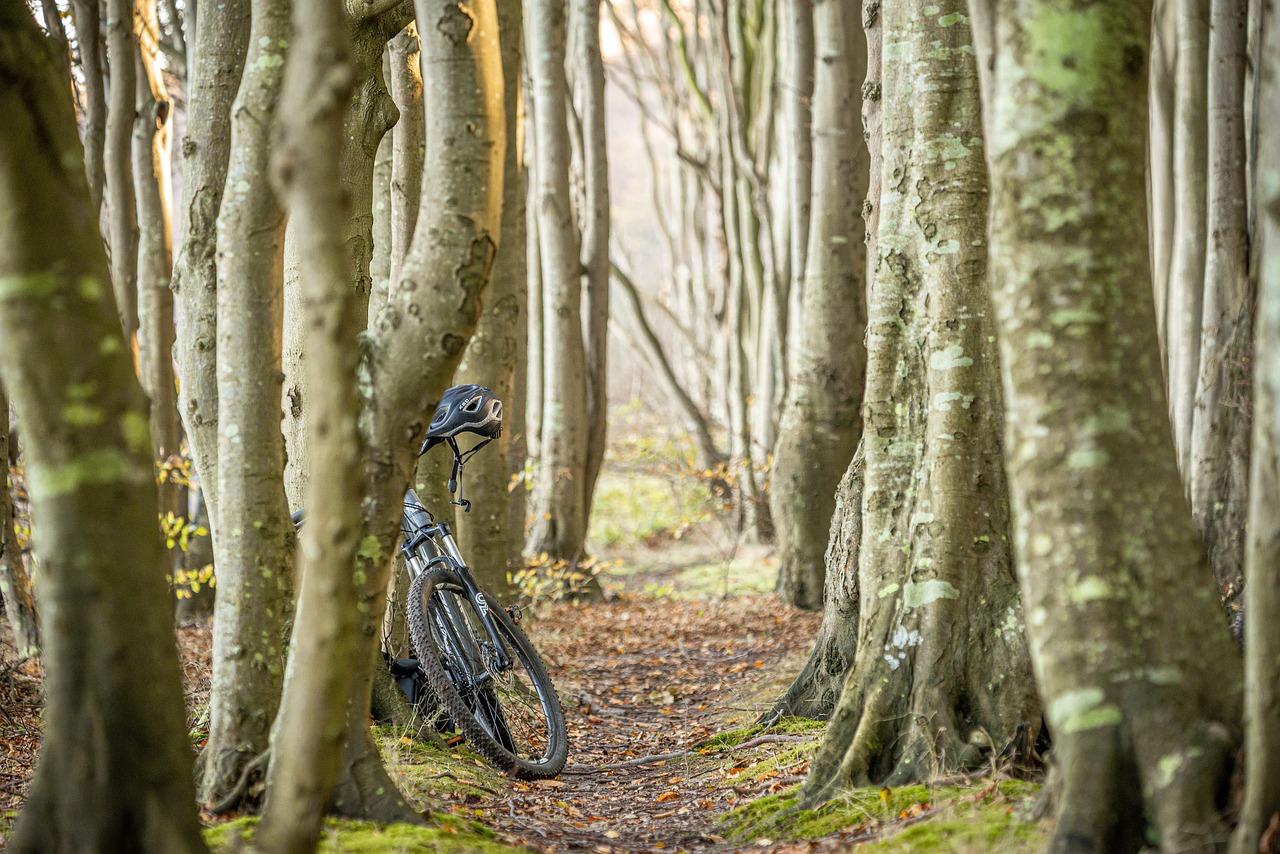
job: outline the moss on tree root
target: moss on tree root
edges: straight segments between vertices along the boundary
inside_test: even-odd
[[[893,789],[853,788],[816,809],[797,809],[799,788],[754,799],[721,816],[719,831],[736,843],[815,839],[839,834],[851,844],[861,842],[859,852],[946,852],[963,851],[1030,852],[1042,850],[1049,833],[1045,825],[1029,820],[1030,805],[1039,786],[1021,781],[1003,781],[967,787],[914,785]]]

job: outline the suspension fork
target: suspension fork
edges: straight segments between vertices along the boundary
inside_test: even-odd
[[[453,565],[452,568],[463,586],[468,598],[474,605],[482,626],[494,650],[494,666],[501,672],[507,671],[513,665],[506,654],[503,642],[491,613],[491,609],[484,592],[477,584],[461,556],[449,527],[445,522],[435,525],[434,539],[438,542]]]
[[[454,571],[464,588],[467,597],[474,605],[482,626],[494,650],[494,666],[504,673],[511,665],[485,595],[473,578],[459,550],[447,522],[436,523],[432,515],[424,508],[415,491],[411,487],[405,495],[402,525],[405,536],[403,548],[407,558],[413,558],[418,549],[425,544],[430,544],[436,555],[422,565],[419,571],[428,571],[436,565],[445,565]],[[466,626],[467,622],[452,603],[444,600],[452,618],[457,626]],[[408,563],[414,569],[414,561],[410,559]]]

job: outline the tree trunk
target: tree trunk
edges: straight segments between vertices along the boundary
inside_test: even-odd
[[[857,649],[860,605],[858,563],[862,542],[862,508],[865,480],[865,458],[861,443],[837,488],[826,554],[823,618],[813,649],[804,667],[783,695],[759,721],[770,726],[783,716],[799,716],[814,719],[827,719],[833,712],[840,697],[845,675],[853,663]]]
[[[139,0],[137,7],[138,45],[136,84],[136,114],[132,140],[132,168],[138,225],[137,284],[138,349],[139,375],[150,402],[150,431],[156,459],[167,473],[166,463],[179,456],[182,436],[173,366],[175,335],[173,294],[169,287],[173,256],[170,208],[170,123],[172,108],[159,65],[159,33],[155,2]],[[165,475],[159,484],[160,516],[186,517],[185,492],[174,478]]]
[[[83,156],[61,69],[64,60],[41,34],[24,3],[0,4],[0,107],[6,120],[0,124],[0,373],[23,425],[33,514],[39,521],[40,611],[46,616],[44,706],[40,762],[7,849],[12,852],[204,852],[194,808],[178,661],[174,644],[163,552],[155,517],[156,495],[145,398],[136,380],[112,301],[111,280],[83,168]]]
[[[860,208],[867,191],[869,157],[859,129],[861,98],[858,81],[866,78],[866,42],[858,24],[858,8],[846,0],[821,0],[815,7],[814,29],[818,34],[814,95],[813,193],[810,238],[795,361],[775,454],[770,500],[778,541],[779,585],[786,603],[809,610],[821,610],[825,573],[824,552],[841,473],[848,469],[861,429],[861,409],[866,360],[863,339],[866,322],[866,259]]]
[[[107,113],[105,82],[103,71],[101,34],[101,0],[71,0],[84,81],[85,105],[84,136],[85,168],[93,210],[101,212],[105,182],[104,159]]]
[[[10,440],[9,427],[9,401],[2,383],[0,383],[0,466],[4,466],[0,492],[0,596],[3,600],[5,613],[11,629],[17,655],[20,659],[39,654],[39,631],[36,608],[32,596],[31,583],[15,540],[13,521],[13,509],[9,479]]]
[[[1036,732],[1042,712],[1033,681],[1008,536],[1009,512],[1000,441],[1002,406],[986,273],[987,172],[983,161],[979,85],[963,1],[954,0],[926,13],[928,0],[883,5],[883,90],[896,96],[882,102],[883,183],[880,191],[877,263],[869,305],[864,447],[866,464],[858,568],[859,612],[857,654],[802,795],[809,806],[828,799],[844,785],[877,782],[892,786],[927,778],[940,770],[977,767],[1012,740],[1021,727]]]
[[[446,387],[477,324],[496,249],[501,213],[504,136],[502,69],[494,0],[417,0],[416,9],[421,33],[427,112],[424,187],[413,241],[400,276],[367,339],[361,428],[367,444],[363,538],[357,555],[358,605],[364,637],[349,713],[344,764],[335,795],[335,810],[342,815],[401,820],[413,816],[384,769],[369,733],[367,711],[375,666],[392,551],[398,537],[405,488],[410,485],[418,446],[435,406]]]
[[[280,713],[273,728],[266,810],[256,844],[263,851],[297,854],[314,851],[341,765],[343,738],[359,648],[357,597],[352,571],[360,538],[363,444],[359,435],[356,378],[359,354],[357,337],[368,317],[349,286],[349,269],[341,247],[347,218],[339,164],[345,111],[353,86],[345,16],[340,0],[295,7],[292,51],[279,106],[278,146],[274,158],[274,177],[300,243],[306,314],[307,384],[311,394],[309,451],[324,462],[310,483],[300,562],[300,595]]]
[[[586,360],[583,338],[580,238],[572,217],[570,193],[570,149],[566,105],[565,55],[566,29],[564,4],[550,0],[530,0],[526,21],[535,111],[533,133],[536,138],[533,195],[539,217],[538,232],[543,289],[542,412],[539,468],[530,504],[531,524],[525,551],[575,562],[582,556],[587,525],[586,478],[588,415]]]
[[[379,145],[375,159],[373,177],[372,224],[373,250],[370,266],[371,292],[367,311],[366,326],[371,318],[375,318],[385,304],[391,281],[390,273],[392,249],[391,231],[392,205],[393,133],[384,135]],[[384,79],[391,79],[390,42],[384,57]],[[401,119],[397,121],[396,128],[402,123],[405,111],[401,110]]]
[[[1177,53],[1177,27],[1176,0],[1154,0],[1152,27],[1153,39],[1149,78],[1150,111],[1147,174],[1153,279],[1157,328],[1163,356],[1167,359],[1167,328],[1172,256],[1175,239],[1175,195],[1178,182],[1174,168],[1175,113]]]
[[[1161,851],[1216,851],[1225,833],[1216,805],[1238,735],[1240,684],[1238,659],[1218,608],[1212,578],[1190,516],[1168,427],[1152,301],[1143,179],[1150,3],[1104,0],[1068,10],[1054,0],[1024,0],[998,7],[995,122],[992,131],[992,260],[1008,412],[1007,458],[1014,502],[1015,536],[1030,640],[1062,776],[1050,852],[1134,852],[1156,842]],[[1109,145],[1098,146],[1099,129],[1105,129]]]
[[[1242,579],[1248,499],[1251,390],[1253,291],[1247,276],[1249,251],[1246,214],[1244,98],[1247,0],[1221,0],[1213,5],[1210,34],[1207,247],[1199,373],[1191,438],[1190,492],[1193,515],[1204,542],[1220,589],[1238,590]]]
[[[215,610],[209,738],[202,757],[201,802],[227,810],[238,804],[231,796],[245,768],[266,750],[282,686],[288,626],[293,608],[293,529],[283,485],[283,446],[279,431],[282,307],[282,248],[284,216],[269,185],[270,130],[277,108],[289,35],[289,4],[280,0],[252,0],[252,29],[243,78],[232,110],[231,155],[217,228],[218,497],[215,547],[219,590]]]
[[[606,134],[605,79],[600,42],[600,0],[571,0],[569,12],[575,30],[573,66],[576,70],[572,95],[576,113],[581,125],[582,205],[578,218],[581,235],[581,266],[583,273],[583,313],[586,392],[586,420],[573,427],[586,433],[585,470],[583,481],[584,515],[589,516],[596,483],[604,459],[607,434],[607,367],[610,272],[609,256],[610,212]]]
[[[1175,194],[1174,238],[1168,294],[1166,333],[1167,340],[1169,405],[1179,466],[1185,483],[1190,481],[1192,429],[1200,349],[1206,248],[1207,156],[1208,117],[1207,112],[1207,80],[1210,0],[1177,0],[1178,50],[1177,54],[1174,153]]]
[[[218,406],[216,363],[217,270],[216,265],[217,218],[221,206],[230,152],[231,110],[243,71],[250,26],[249,0],[222,0],[206,4],[199,16],[194,42],[199,61],[192,65],[188,88],[188,124],[182,146],[184,234],[173,269],[173,286],[182,340],[174,352],[180,376],[180,407],[189,447],[211,522],[216,519]]]
[[[813,98],[815,83],[815,31],[814,4],[809,0],[787,0],[783,17],[784,51],[781,92],[786,119],[791,189],[790,216],[790,280],[786,316],[779,325],[786,332],[788,387],[798,358],[800,308],[806,270],[813,181]],[[786,429],[780,426],[780,436]]]
[[[348,267],[352,279],[351,286],[367,319],[372,285],[370,270],[373,253],[373,174],[378,148],[384,135],[396,123],[397,111],[382,75],[382,58],[386,44],[405,24],[397,17],[398,27],[385,15],[352,22],[351,31],[353,67],[357,76],[356,87],[344,119],[344,144],[341,154],[343,185],[350,202],[345,242],[350,261]]]
[[[514,590],[508,576],[519,570],[524,524],[513,525],[509,496],[512,440],[523,432],[511,406],[515,399],[515,375],[517,362],[523,357],[521,330],[527,322],[526,247],[525,243],[526,179],[520,147],[520,104],[523,94],[520,78],[523,21],[520,3],[502,3],[497,13],[503,64],[506,137],[501,238],[482,316],[458,371],[460,379],[490,388],[504,404],[504,430],[496,443],[469,462],[466,475],[466,491],[473,503],[471,512],[456,515],[459,542],[478,581],[501,601],[509,601]]]
[[[421,72],[420,42],[415,24],[411,24],[388,43],[391,63],[390,93],[400,115],[393,129],[391,249],[390,281],[397,281],[414,233],[421,196],[424,148],[423,82]]]
[[[1244,629],[1245,661],[1245,796],[1231,850],[1235,854],[1253,854],[1264,849],[1259,844],[1280,809],[1280,619],[1280,522],[1275,509],[1280,506],[1280,34],[1274,5],[1269,5],[1263,16],[1257,66],[1262,86],[1257,118],[1258,149],[1257,180],[1258,203],[1255,238],[1262,246],[1257,309],[1251,473],[1245,567],[1248,615]]]
[[[107,186],[109,252],[115,301],[126,341],[132,345],[137,329],[137,231],[131,161],[132,135],[136,113],[135,92],[137,75],[134,58],[138,51],[135,0],[107,0],[107,45],[110,74],[110,99],[105,132],[104,157]]]
[[[351,286],[367,318],[372,289],[374,167],[380,143],[387,130],[396,123],[397,113],[382,76],[382,55],[387,42],[412,19],[412,5],[406,0],[396,4],[365,9],[366,14],[351,21],[352,64],[358,80],[344,119],[344,143],[341,160],[344,191],[350,203],[345,243],[350,263]],[[302,260],[297,257],[297,237],[285,237],[285,304],[283,429],[287,448],[286,489],[292,507],[300,507],[310,478],[311,456],[305,444],[309,390],[305,384],[303,330],[298,321],[302,305],[301,285],[296,276]]]

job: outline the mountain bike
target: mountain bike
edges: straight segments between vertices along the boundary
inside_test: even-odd
[[[476,582],[447,523],[437,522],[411,487],[404,496],[401,549],[411,582],[404,607],[416,660],[388,658],[392,674],[411,700],[422,709],[424,699],[413,689],[424,677],[443,716],[436,714],[438,731],[458,730],[484,758],[508,775],[524,779],[545,779],[558,775],[566,763],[568,744],[565,718],[556,691],[537,652],[519,626],[520,610],[500,607]],[[478,432],[463,427],[450,436],[436,427],[441,418],[439,409],[418,456],[440,443],[449,446],[454,458],[448,487],[453,503],[470,513],[470,502],[461,498],[461,479],[465,462],[493,439],[491,435],[464,453],[457,444],[457,432]],[[475,385],[451,388],[440,405],[443,409],[450,393]]]

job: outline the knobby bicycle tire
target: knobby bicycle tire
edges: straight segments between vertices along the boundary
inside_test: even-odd
[[[567,731],[564,715],[553,685],[539,657],[522,631],[500,607],[489,609],[512,665],[506,673],[493,672],[491,645],[456,574],[451,569],[439,568],[419,575],[411,586],[407,606],[410,636],[426,679],[450,719],[479,753],[507,775],[529,780],[555,777],[563,769],[567,756]],[[472,685],[465,675],[468,669],[482,671],[483,684]],[[451,597],[456,612],[450,615],[446,597]]]

